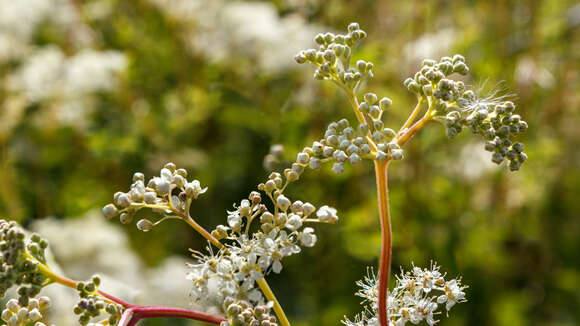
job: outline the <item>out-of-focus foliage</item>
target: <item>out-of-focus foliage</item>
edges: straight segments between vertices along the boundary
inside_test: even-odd
[[[370,36],[357,55],[375,62],[375,78],[370,89],[395,101],[386,121],[397,128],[413,107],[414,99],[401,84],[415,70],[423,58],[462,53],[472,70],[466,82],[487,89],[499,83],[519,96],[517,106],[530,127],[524,138],[530,158],[518,174],[493,166],[477,141],[466,133],[449,142],[439,125],[428,126],[408,144],[405,161],[392,163],[390,173],[395,266],[426,265],[433,258],[451,275],[461,274],[468,285],[468,302],[457,309],[445,325],[577,325],[580,321],[580,200],[580,14],[580,6],[569,0],[523,1],[394,1],[282,0],[271,3],[189,0],[84,1],[80,0],[1,0],[0,11],[0,216],[27,222],[46,217],[70,218],[110,202],[113,190],[126,188],[134,171],[154,173],[168,160],[184,167],[210,188],[204,200],[195,202],[192,214],[210,229],[224,221],[225,211],[268,176],[261,163],[271,144],[284,143],[289,161],[305,145],[320,137],[328,121],[351,114],[346,98],[330,85],[311,82],[310,70],[293,64],[292,57],[298,50],[312,45],[312,36],[330,27],[341,31],[350,21],[358,21]],[[375,264],[381,242],[371,165],[350,169],[338,178],[327,170],[319,174],[309,172],[289,191],[313,202],[327,202],[342,210],[340,224],[320,231],[319,245],[298,258],[290,259],[281,275],[272,275],[272,285],[295,325],[336,325],[343,315],[359,311],[354,284],[365,272],[365,265]],[[185,248],[204,246],[204,242],[181,224],[168,222],[146,236],[127,226],[134,250],[151,266],[172,254],[186,254]],[[78,229],[90,238],[92,230]]]

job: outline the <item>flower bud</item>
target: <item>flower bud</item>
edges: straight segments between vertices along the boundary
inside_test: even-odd
[[[278,206],[282,211],[286,211],[290,205],[291,203],[289,199],[283,195],[279,195],[276,200]]]
[[[392,149],[391,151],[391,155],[392,159],[397,160],[402,160],[403,158],[403,150],[401,149]]]
[[[116,215],[118,211],[115,205],[111,204],[107,204],[109,205],[104,206],[102,210],[104,216],[108,219],[110,219]]]
[[[135,172],[137,173],[134,173],[132,180],[133,182],[140,181],[144,181],[144,174],[140,172]]]
[[[378,100],[378,98],[376,94],[372,93],[366,93],[364,96],[365,101],[371,105],[375,104]]]
[[[310,168],[314,170],[317,170],[321,168],[321,163],[320,159],[316,158],[311,158],[309,164]]]
[[[332,169],[332,171],[336,173],[336,174],[340,174],[344,172],[345,168],[344,169],[344,164],[340,163],[334,163]]]

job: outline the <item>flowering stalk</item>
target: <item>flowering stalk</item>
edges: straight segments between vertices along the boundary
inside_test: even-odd
[[[392,235],[390,213],[389,208],[388,189],[387,170],[390,160],[385,162],[375,162],[375,171],[378,194],[378,201],[381,230],[381,255],[379,263],[379,277],[378,300],[379,321],[381,325],[388,325],[387,304],[389,279],[391,262],[392,248]]]
[[[51,282],[57,283],[66,286],[70,288],[77,289],[77,285],[79,282],[68,278],[64,276],[55,273],[54,271],[44,264],[38,262],[38,270]],[[98,294],[105,298],[109,300],[125,307],[130,307],[134,305],[105,292],[101,290],[97,290]]]

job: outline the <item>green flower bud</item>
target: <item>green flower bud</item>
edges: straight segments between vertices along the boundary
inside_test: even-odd
[[[323,150],[323,155],[326,157],[330,157],[333,153],[335,149],[334,148],[329,146],[325,146]]]
[[[364,113],[368,114],[370,111],[370,107],[368,103],[366,102],[362,102],[359,104],[359,108],[362,113]]]
[[[404,158],[403,154],[403,150],[401,149],[392,149],[391,152],[391,156],[393,160],[402,160]]]
[[[356,153],[352,153],[349,158],[350,163],[352,164],[356,164],[360,162],[361,160],[360,155],[359,157]]]
[[[458,62],[453,65],[453,71],[463,75],[467,74],[469,71],[469,69],[465,63],[461,62]]]
[[[370,116],[374,119],[378,119],[381,113],[381,109],[376,105],[372,105],[370,108],[369,112]]]
[[[297,158],[296,162],[301,164],[305,164],[308,163],[309,159],[309,155],[308,154],[304,152],[300,152],[297,156]]]
[[[496,152],[492,154],[492,162],[498,164],[502,163],[504,159],[504,154],[503,156],[500,152]]]
[[[125,213],[121,213],[120,218],[120,222],[124,224],[129,224],[132,220],[132,215],[128,213],[124,212]]]
[[[348,30],[349,32],[353,32],[360,29],[360,27],[358,23],[354,22],[348,25]]]
[[[360,137],[356,137],[353,141],[353,144],[357,146],[361,146],[362,145],[366,142],[364,138],[359,136]]]
[[[345,152],[340,150],[336,150],[333,154],[334,158],[339,162],[344,162],[346,161],[348,157]]]
[[[381,109],[383,110],[387,109],[392,103],[392,100],[386,97],[384,97],[380,100],[379,104]]]
[[[342,120],[338,121],[338,126],[342,129],[349,127],[350,125],[349,121],[346,119],[340,119]]]
[[[345,170],[344,165],[343,163],[334,163],[332,169],[333,172],[337,174],[342,174],[344,171]]]
[[[378,98],[376,94],[372,93],[369,92],[364,95],[365,101],[371,105],[375,104],[378,100]]]
[[[317,44],[322,45],[325,43],[324,35],[322,34],[317,34],[314,39],[314,40]]]
[[[360,146],[360,153],[364,155],[369,154],[371,151],[371,149],[369,145],[367,144],[362,144],[364,145]]]
[[[347,150],[347,154],[358,153],[359,151],[359,150],[358,146],[357,146],[353,144],[349,145],[347,149],[345,150]]]
[[[375,157],[376,160],[380,162],[381,162],[385,161],[388,157],[388,156],[385,152],[381,151],[377,151]]]
[[[344,140],[340,142],[339,147],[341,149],[346,150],[346,148],[352,143],[349,140],[345,139]]]
[[[383,135],[390,140],[396,136],[396,132],[393,130],[389,128],[384,128],[382,131]]]
[[[459,62],[465,62],[465,58],[461,55],[460,54],[456,54],[453,56],[452,63],[455,64]]]

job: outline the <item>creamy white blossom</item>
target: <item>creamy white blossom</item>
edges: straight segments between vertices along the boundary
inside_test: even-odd
[[[445,280],[445,275],[441,274],[437,265],[433,264],[429,269],[425,268],[413,267],[412,272],[401,272],[396,278],[395,287],[388,292],[387,307],[390,324],[397,326],[403,326],[407,323],[417,324],[423,321],[430,326],[436,325],[437,321],[434,316],[441,313],[438,310],[440,304],[446,303],[447,312],[456,303],[466,301],[464,290],[467,286],[462,285],[460,279]],[[364,299],[363,303],[367,305],[365,311],[356,316],[353,320],[345,319],[342,323],[348,326],[372,326],[379,325],[378,320],[378,278],[370,268],[365,278],[356,283],[361,288],[356,294]]]

